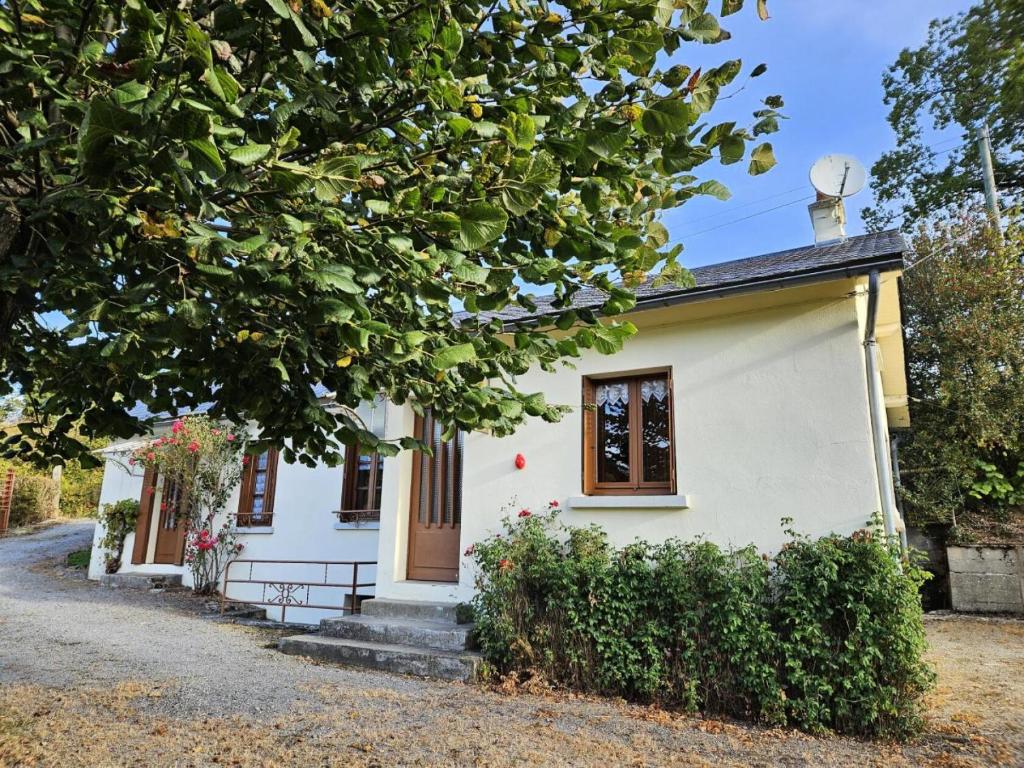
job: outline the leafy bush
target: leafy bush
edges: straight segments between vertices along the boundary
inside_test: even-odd
[[[757,554],[753,547],[725,551],[712,543],[671,540],[656,545],[640,542],[615,550],[600,529],[561,526],[553,506],[547,515],[521,511],[515,520],[506,520],[507,530],[467,549],[479,568],[474,603],[478,636],[484,654],[497,672],[532,675],[557,686],[773,724],[791,723],[802,728],[889,737],[903,737],[919,729],[921,699],[932,675],[922,660],[924,638],[917,592],[923,572],[901,564],[890,546],[867,532],[850,538],[830,537],[816,541],[794,538],[774,560]]]
[[[49,476],[25,470],[23,467],[17,467],[9,521],[9,527],[13,528],[21,526],[31,525],[55,518],[59,515],[57,485]]]
[[[49,470],[41,470],[30,464],[21,461],[0,459],[0,476],[9,468],[15,469],[16,477],[10,526],[28,525],[59,517],[70,518],[88,517],[96,514],[103,475],[103,468],[84,468],[78,460],[68,461],[61,476],[59,492]],[[98,447],[102,441],[88,441],[88,444]],[[0,436],[4,429],[0,425]]]
[[[107,573],[116,573],[120,567],[125,539],[128,533],[134,530],[139,510],[139,504],[137,500],[129,499],[123,499],[111,504],[105,504],[99,514],[99,521],[105,532],[100,544],[105,552],[105,568]]]
[[[933,673],[921,659],[926,646],[919,592],[926,575],[917,566],[901,563],[893,549],[867,530],[848,537],[830,536],[815,540],[795,537],[776,555],[772,609],[780,676],[785,689],[788,721],[808,731],[830,730],[861,735],[900,738],[916,733],[921,725],[922,697],[933,681]]]

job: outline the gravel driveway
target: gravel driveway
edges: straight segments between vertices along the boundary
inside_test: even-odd
[[[546,692],[514,693],[319,665],[272,650],[277,633],[212,622],[199,614],[197,601],[181,594],[107,590],[57,566],[67,552],[90,544],[92,523],[78,521],[29,536],[0,540],[0,766],[114,766],[299,765],[303,766],[532,765],[613,766],[624,765],[918,765],[959,766],[1024,764],[1024,680],[1024,624],[958,619],[928,622],[940,676],[928,732],[916,743],[902,747],[705,720],[622,703]]]

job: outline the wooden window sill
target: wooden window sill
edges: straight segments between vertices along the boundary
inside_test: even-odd
[[[650,509],[665,510],[681,510],[690,508],[691,502],[689,495],[602,495],[580,496],[571,497],[568,501],[568,508],[572,510],[599,510],[603,509],[614,510]]]

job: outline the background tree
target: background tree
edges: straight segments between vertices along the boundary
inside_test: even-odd
[[[908,439],[901,443],[902,474],[911,522],[951,521],[956,513],[970,506],[997,513],[1009,497],[971,493],[986,480],[982,464],[990,465],[1003,476],[1012,479],[1024,457],[1024,265],[1024,237],[1018,225],[1010,226],[1003,246],[984,212],[975,211],[920,227],[913,240],[912,262],[904,276],[905,317],[912,428]],[[1024,495],[1024,477],[1017,480]]]
[[[896,134],[896,149],[884,154],[872,167],[872,184],[877,207],[864,210],[865,219],[876,229],[901,220],[907,224],[950,206],[959,207],[969,195],[982,192],[981,164],[974,129],[984,122],[990,126],[997,186],[1010,203],[1020,200],[1024,189],[1024,43],[1024,6],[1017,0],[984,0],[965,13],[932,22],[926,44],[915,50],[904,49],[883,79],[886,104],[891,106],[888,120]],[[933,150],[934,131],[957,130],[961,144],[938,143]]]
[[[72,433],[129,435],[145,427],[130,411],[139,401],[158,413],[213,402],[213,416],[259,422],[266,440],[294,439],[286,458],[335,458],[335,439],[394,452],[347,417],[320,408],[316,392],[327,390],[348,407],[382,392],[395,401],[431,407],[446,424],[506,433],[527,415],[556,419],[561,411],[536,394],[518,392],[512,378],[535,364],[548,368],[586,347],[612,353],[635,329],[627,322],[598,323],[593,312],[570,310],[571,296],[587,285],[607,290],[606,316],[631,308],[633,293],[611,283],[619,275],[633,284],[662,262],[664,279],[685,280],[658,214],[700,194],[727,195],[721,185],[693,173],[707,161],[740,162],[758,135],[775,130],[781,98],[768,97],[747,128],[710,119],[717,96],[742,73],[738,59],[695,71],[677,60],[682,47],[727,38],[706,0],[459,1],[187,0],[0,0],[0,393],[17,388],[27,396],[26,421],[7,449],[42,463],[82,452]],[[552,323],[571,332],[555,341],[543,326],[517,328],[511,345],[487,313],[513,303],[532,310],[523,284],[546,285],[558,298]],[[749,151],[750,173],[762,173],[775,164],[770,143]],[[724,0],[722,16],[741,10],[743,0]],[[469,317],[452,322],[460,304]]]

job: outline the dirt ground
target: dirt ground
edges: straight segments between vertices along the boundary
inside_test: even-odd
[[[776,730],[673,714],[620,702],[549,693],[516,693],[323,666],[272,651],[273,633],[203,620],[188,605],[149,593],[109,594],[73,573],[39,564],[75,543],[67,537],[13,556],[0,541],[0,766],[602,766],[943,766],[1024,766],[1024,622],[950,617],[929,618],[930,657],[939,674],[925,734],[912,744],[894,745]],[[100,653],[93,630],[106,626],[118,654]],[[37,612],[25,588],[45,594],[50,614]],[[184,645],[167,646],[167,637],[186,636]],[[59,627],[40,617],[60,615]]]

